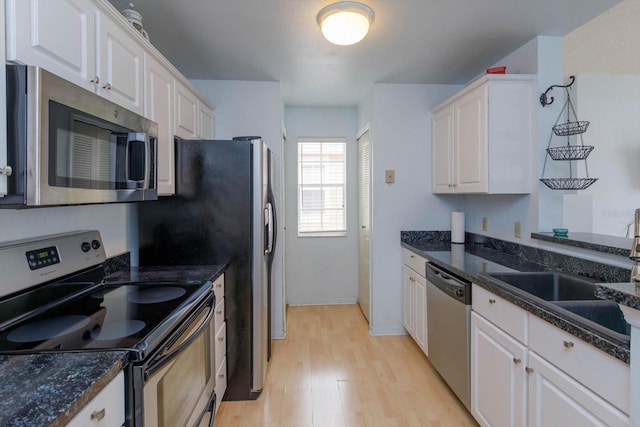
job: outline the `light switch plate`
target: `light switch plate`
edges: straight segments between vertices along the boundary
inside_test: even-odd
[[[487,231],[488,229],[488,221],[487,217],[483,217],[482,220],[482,231]]]
[[[517,221],[515,222],[514,223],[514,237],[517,238],[521,238],[521,222]]]
[[[385,182],[388,184],[390,184],[395,182],[395,170],[386,170],[385,173]]]

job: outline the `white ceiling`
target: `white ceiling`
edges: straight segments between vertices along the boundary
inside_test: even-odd
[[[143,15],[144,25],[152,43],[187,77],[193,79],[273,81],[281,82],[285,104],[291,106],[355,106],[375,83],[463,84],[537,35],[563,36],[614,5],[621,0],[360,0],[374,9],[376,16],[369,35],[360,44],[345,47],[332,45],[323,38],[316,22],[316,13],[332,0],[135,0],[135,8]],[[110,0],[118,10],[126,9],[131,0]]]

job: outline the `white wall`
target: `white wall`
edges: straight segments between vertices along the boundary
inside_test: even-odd
[[[591,202],[591,212],[585,209],[575,210],[573,215],[566,217],[564,225],[571,230],[590,232],[624,237],[634,218],[634,211],[640,204],[640,139],[640,75],[577,75],[575,86],[576,101],[575,105],[579,120],[589,120],[591,125],[583,136],[584,144],[595,147],[587,160],[589,175],[599,180],[586,190],[579,193],[583,198],[588,197]],[[591,229],[580,230],[572,224],[590,215]],[[581,171],[579,176],[585,176],[583,162],[576,162]],[[571,207],[565,199],[565,215]],[[633,233],[633,226],[629,232]]]
[[[566,76],[586,73],[603,74],[640,74],[640,56],[639,52],[640,40],[640,0],[625,0],[568,34],[564,38],[564,67]]]
[[[287,131],[287,138],[285,146],[286,196],[286,251],[287,267],[285,272],[287,287],[287,303],[292,305],[315,304],[333,304],[356,303],[358,294],[358,154],[356,137],[357,129],[357,110],[353,108],[320,108],[286,107],[285,112],[285,124]],[[298,201],[297,182],[297,142],[299,137],[345,137],[347,142],[347,235],[342,237],[297,237],[297,205]]]
[[[135,211],[135,204],[107,204],[99,205],[72,206],[15,210],[0,210],[0,242],[40,236],[78,230],[99,230],[102,236],[106,253],[108,257],[131,251],[137,253],[137,229]]]
[[[431,131],[430,110],[457,91],[460,86],[430,85],[374,84],[372,94],[358,107],[362,113],[359,117],[360,127],[367,122],[371,123],[372,169],[372,211],[370,263],[371,267],[371,300],[370,333],[376,335],[403,334],[402,317],[402,262],[400,242],[400,230],[446,230],[450,228],[450,211],[457,207],[455,200],[433,196],[430,190],[431,151],[430,138]],[[396,171],[394,184],[385,184],[384,173],[388,168]]]
[[[215,114],[215,139],[229,139],[235,136],[261,135],[274,154],[276,172],[274,189],[278,212],[283,212],[283,185],[280,172],[282,167],[282,141],[283,103],[279,82],[224,81],[199,80],[192,80],[193,85],[216,107]],[[272,297],[272,338],[284,338],[286,334],[284,296],[285,289],[283,278],[283,246],[281,238],[276,244],[273,272]],[[278,236],[284,236],[281,221],[278,225]]]

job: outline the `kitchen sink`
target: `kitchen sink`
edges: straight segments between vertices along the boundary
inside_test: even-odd
[[[547,301],[588,300],[598,300],[595,293],[594,281],[584,277],[558,272],[515,272],[511,273],[490,273],[489,275],[518,289],[532,295]]]
[[[619,342],[628,344],[630,340],[630,327],[624,319],[623,314],[617,304],[611,301],[599,299],[595,294],[595,281],[585,277],[561,272],[514,272],[510,273],[490,273],[486,275],[498,281],[509,290],[527,299],[533,300],[546,309],[579,325],[597,332],[604,336]]]
[[[577,301],[562,301],[554,302],[553,304],[568,311],[593,322],[608,329],[628,337],[630,333],[630,325],[625,321],[624,316],[617,303],[606,300],[581,300]]]

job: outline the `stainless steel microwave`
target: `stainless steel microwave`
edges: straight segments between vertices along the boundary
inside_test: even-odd
[[[13,170],[8,180],[8,195],[0,199],[0,207],[20,207],[129,202],[157,199],[157,124],[55,75],[39,67],[7,65],[7,152],[8,164]]]

